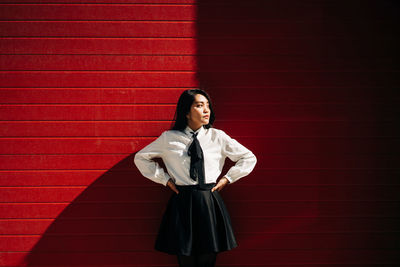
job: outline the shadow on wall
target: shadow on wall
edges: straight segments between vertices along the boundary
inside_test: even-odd
[[[381,138],[398,136],[397,106],[399,78],[393,57],[398,58],[398,1],[367,1],[360,5],[358,1],[337,2],[329,1],[199,0],[197,14],[197,58],[199,83],[209,90],[215,104],[217,126],[236,136],[258,156],[256,174],[237,187],[233,184],[226,192],[226,202],[234,201],[234,221],[242,230],[238,240],[239,248],[225,257],[220,257],[220,262],[233,262],[237,264],[279,265],[304,264],[359,264],[364,266],[378,262],[399,262],[393,251],[395,246],[390,231],[377,237],[375,229],[385,232],[396,224],[390,220],[384,223],[379,216],[394,217],[398,198],[390,185],[396,183],[394,170],[398,171],[393,147],[398,147],[394,139]],[[238,212],[238,206],[247,206]],[[381,176],[387,184],[383,186]]]
[[[170,190],[152,182],[141,175],[133,163],[134,153],[117,164],[105,173],[86,189],[67,206],[48,228],[26,258],[24,263],[28,266],[40,266],[44,265],[57,266],[65,265],[72,266],[88,266],[119,265],[146,264],[151,265],[173,263],[177,260],[171,256],[155,252],[153,248],[155,238],[164,208],[171,194]]]
[[[198,69],[197,76],[200,86],[207,89],[215,105],[216,117],[216,127],[224,130],[255,153],[258,159],[256,171],[236,184],[231,185],[224,193],[225,199],[232,211],[234,228],[239,230],[237,237],[239,246],[236,250],[220,256],[219,263],[250,264],[287,264],[288,253],[284,251],[290,250],[293,256],[291,260],[295,261],[296,249],[316,247],[315,239],[301,234],[294,235],[291,233],[300,233],[312,228],[319,213],[318,201],[304,202],[305,199],[318,200],[319,187],[307,187],[302,190],[301,183],[318,183],[319,175],[311,175],[297,170],[309,167],[318,167],[319,162],[306,159],[297,160],[299,153],[315,153],[319,145],[307,146],[308,151],[299,150],[307,145],[287,138],[299,134],[295,124],[291,125],[288,121],[320,118],[321,114],[303,105],[316,90],[299,90],[299,87],[314,86],[317,79],[314,72],[302,73],[298,69],[314,68],[319,63],[320,47],[318,43],[302,38],[304,34],[311,36],[320,30],[320,24],[312,23],[296,23],[296,21],[321,17],[319,7],[308,6],[295,1],[223,1],[200,0],[197,12],[197,61]],[[303,259],[311,261],[312,257],[306,253]],[[297,184],[298,190],[292,190],[291,184]],[[276,184],[290,184],[285,187]],[[289,147],[288,142],[295,145]]]

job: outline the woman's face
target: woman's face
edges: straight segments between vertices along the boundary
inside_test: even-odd
[[[201,126],[206,125],[209,123],[210,116],[210,112],[209,103],[206,97],[200,94],[196,94],[195,97],[194,101],[191,106],[189,113],[186,116],[188,120],[188,125],[191,129],[196,130],[201,127]]]

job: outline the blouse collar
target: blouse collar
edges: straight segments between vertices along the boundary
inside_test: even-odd
[[[191,137],[192,137],[192,133],[195,132],[193,133],[198,133],[198,136],[202,135],[202,134],[204,131],[205,130],[203,126],[199,128],[199,129],[195,131],[193,130],[188,126],[187,126],[184,131],[185,133],[186,134]]]

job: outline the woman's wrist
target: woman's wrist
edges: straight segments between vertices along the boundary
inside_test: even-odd
[[[231,183],[230,182],[229,179],[225,176],[223,176],[222,179],[225,179],[227,184]]]

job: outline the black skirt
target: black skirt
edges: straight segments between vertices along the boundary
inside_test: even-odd
[[[217,190],[211,193],[211,188],[215,186],[215,183],[211,184],[207,184],[207,189],[201,189],[197,186],[177,186],[179,194],[173,193],[169,200],[163,216],[155,244],[155,249],[169,254],[184,255],[191,255],[195,253],[220,252],[233,249],[238,246],[236,241],[228,212],[222,198]]]

